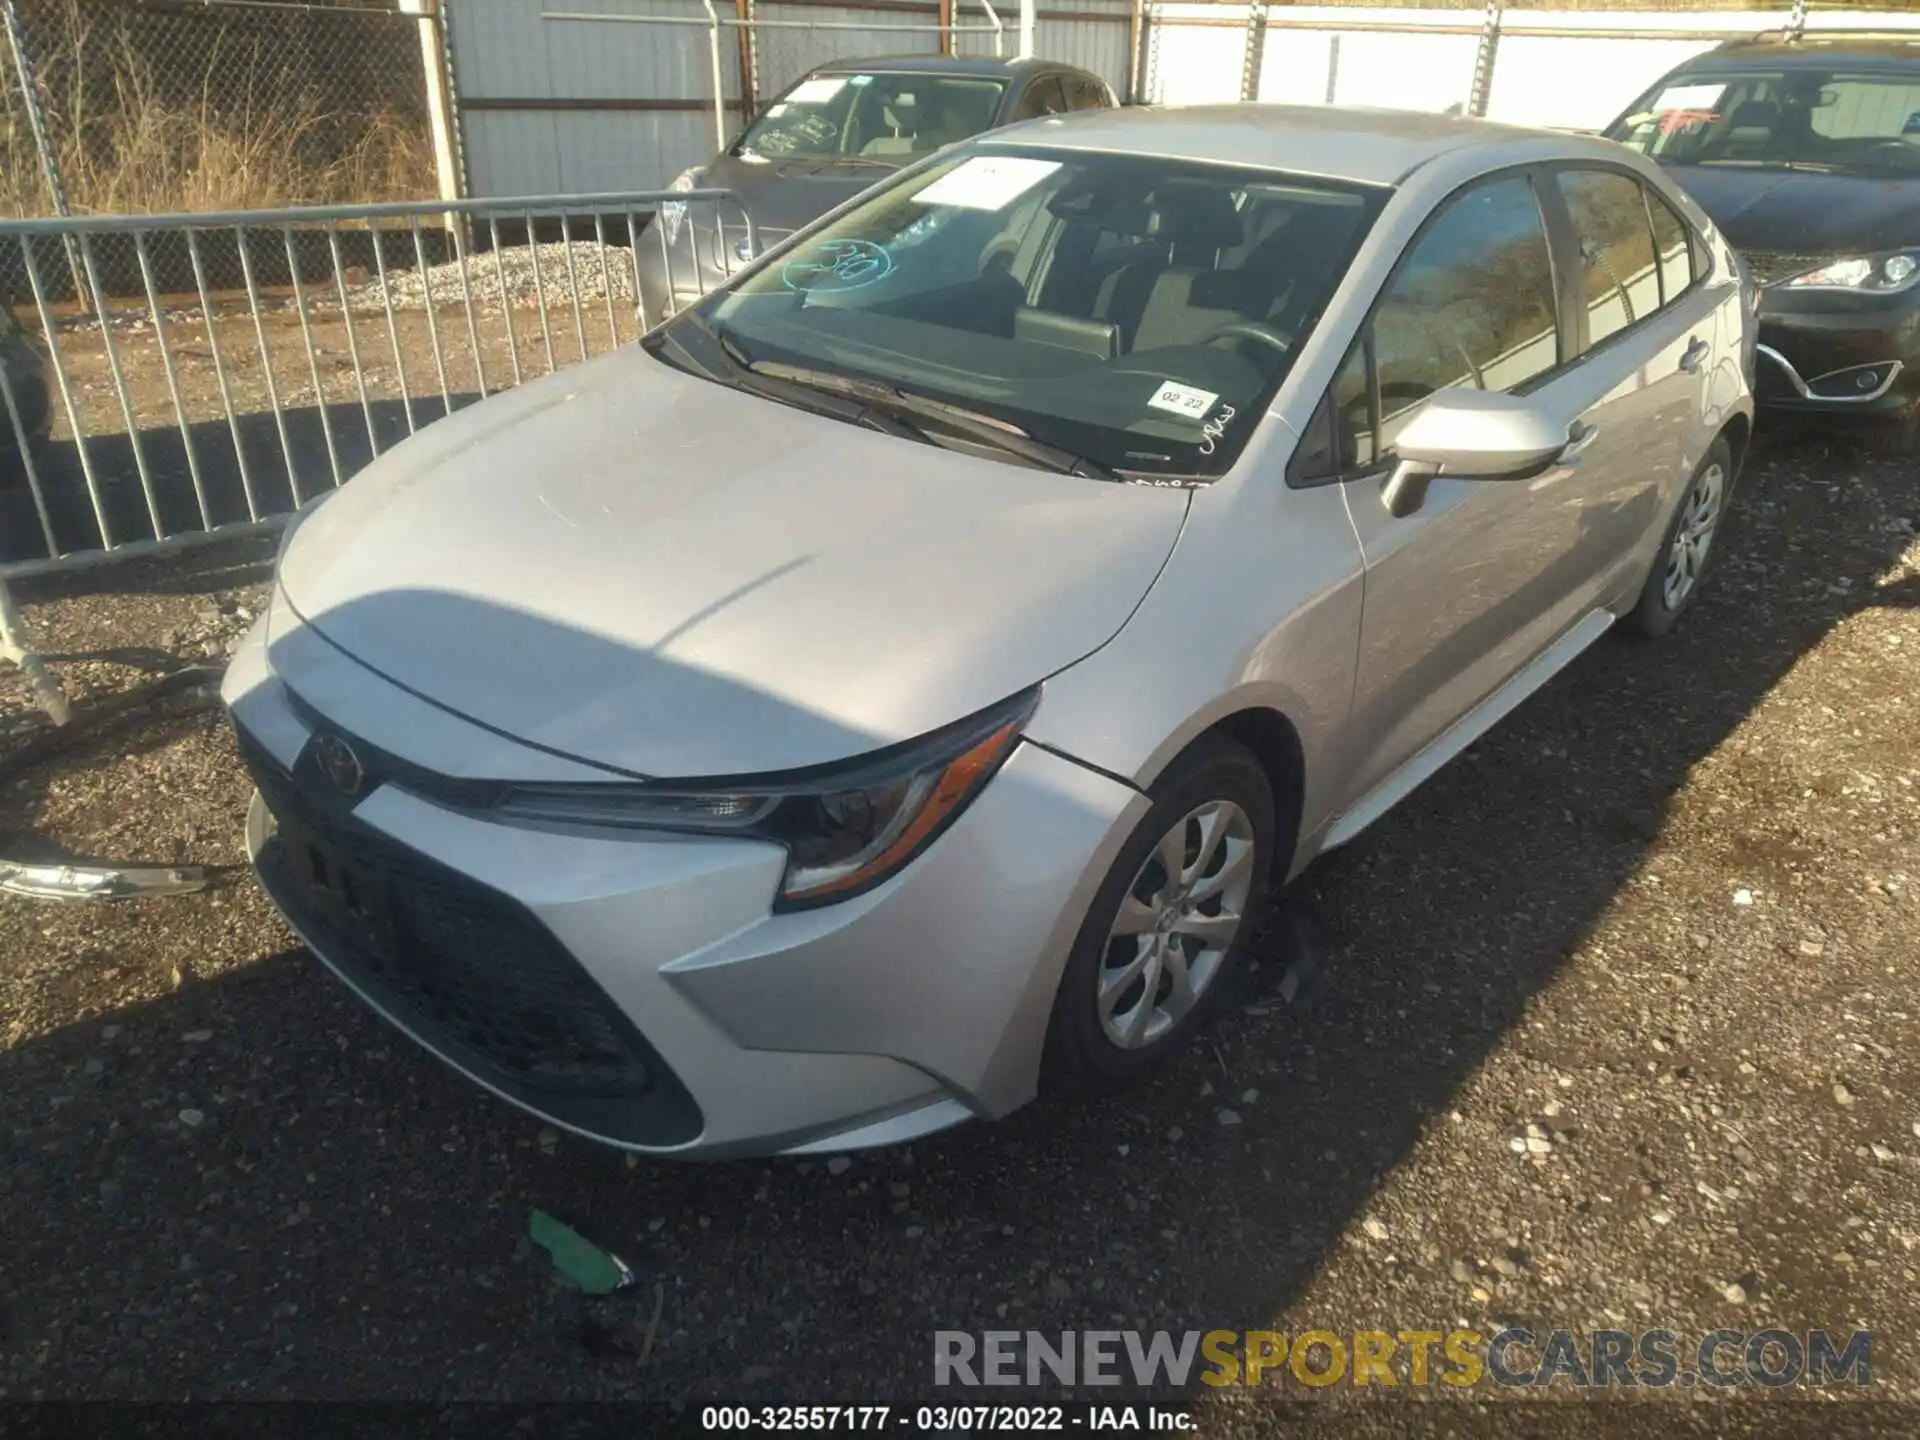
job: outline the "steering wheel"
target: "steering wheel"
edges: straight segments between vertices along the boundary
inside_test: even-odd
[[[1251,340],[1271,347],[1284,356],[1291,348],[1291,340],[1271,325],[1251,320],[1240,320],[1230,322],[1210,336],[1205,343],[1210,346],[1238,340]]]

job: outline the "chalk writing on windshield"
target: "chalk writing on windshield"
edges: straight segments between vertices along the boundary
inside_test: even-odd
[[[800,251],[783,266],[781,273],[782,282],[790,291],[831,292],[859,289],[885,278],[894,268],[893,256],[886,247],[862,239],[843,239],[819,242]]]

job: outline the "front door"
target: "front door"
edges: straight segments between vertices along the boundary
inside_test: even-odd
[[[1582,455],[1527,481],[1437,478],[1414,513],[1395,518],[1381,499],[1382,477],[1391,470],[1395,437],[1429,394],[1449,386],[1532,393],[1563,412],[1570,433],[1591,400],[1563,365],[1577,341],[1564,322],[1538,186],[1551,183],[1543,173],[1511,173],[1474,183],[1449,200],[1409,248],[1370,320],[1372,394],[1356,385],[1352,360],[1335,391],[1363,466],[1343,487],[1367,568],[1347,792],[1358,797],[1401,766],[1554,641],[1580,563],[1573,554],[1582,522]]]

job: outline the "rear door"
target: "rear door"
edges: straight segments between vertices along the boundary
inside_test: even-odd
[[[1580,422],[1588,438],[1579,464],[1551,474],[1572,522],[1567,596],[1560,620],[1570,625],[1598,606],[1618,603],[1621,591],[1637,583],[1649,533],[1665,523],[1683,481],[1700,457],[1715,320],[1712,297],[1692,279],[1689,236],[1677,214],[1625,168],[1556,167],[1548,197],[1548,219],[1561,241],[1568,302],[1575,318],[1577,356],[1555,385],[1580,409]]]

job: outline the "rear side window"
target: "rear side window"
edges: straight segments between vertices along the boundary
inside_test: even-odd
[[[1588,343],[1596,346],[1654,312],[1661,303],[1661,287],[1655,265],[1654,240],[1642,187],[1636,179],[1614,171],[1572,170],[1559,173],[1558,182],[1570,213],[1581,259],[1581,292],[1588,316]]]
[[[1687,226],[1666,201],[1651,189],[1645,194],[1652,225],[1656,257],[1659,270],[1661,303],[1670,303],[1687,289],[1695,278],[1690,234]]]
[[[1110,107],[1109,96],[1103,84],[1089,77],[1081,76],[1065,76],[1063,82],[1069,105],[1074,110],[1102,109]]]
[[[1560,364],[1554,280],[1548,240],[1532,187],[1524,177],[1481,182],[1455,197],[1413,245],[1377,307],[1372,323],[1380,402],[1378,451],[1384,452],[1420,402],[1437,390],[1456,386],[1498,391],[1514,390]]]
[[[1035,82],[1023,95],[1014,118],[1019,121],[1043,116],[1062,113],[1068,108],[1057,76],[1047,75]]]

